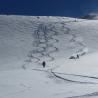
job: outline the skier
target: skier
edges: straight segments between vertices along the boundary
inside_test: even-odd
[[[46,62],[44,60],[42,63],[43,68],[45,68],[46,64]]]
[[[77,53],[77,59],[79,59],[79,55]]]

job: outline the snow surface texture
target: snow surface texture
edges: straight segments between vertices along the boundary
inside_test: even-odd
[[[43,16],[44,17],[38,16],[11,16],[1,15],[0,18],[0,98],[90,98],[98,98],[98,59],[97,61],[98,55],[98,51],[97,53],[98,47],[97,45],[98,41],[98,21],[92,20],[77,19],[73,18],[63,17],[57,17],[47,16],[49,17]],[[46,60],[46,67],[44,68],[43,69],[42,62]]]

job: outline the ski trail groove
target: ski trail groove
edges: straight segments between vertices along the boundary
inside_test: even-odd
[[[54,61],[52,60],[56,59],[49,54],[59,51],[59,50],[56,46],[55,48],[53,44],[54,44],[55,43],[58,43],[60,41],[54,38],[53,37],[53,36],[57,36],[57,32],[54,32],[53,29],[54,27],[53,26],[49,27],[48,28],[49,24],[48,25],[44,25],[44,23],[41,24],[39,24],[37,28],[37,30],[35,30],[33,38],[34,36],[35,40],[35,43],[33,43],[33,46],[35,46],[35,50],[33,50],[29,52],[29,56],[28,57],[33,60],[32,61],[34,60],[32,59],[36,59],[36,63],[39,63],[41,60],[42,62],[41,57],[44,57],[49,58],[49,61]],[[50,42],[50,40],[54,42],[53,43],[52,45],[52,43],[48,43]],[[50,48],[53,50],[49,51],[49,49]]]
[[[41,69],[32,69],[32,70],[45,72],[50,73],[51,73],[56,77],[62,80],[75,83],[84,84],[98,84],[98,83],[92,82],[86,82],[76,81],[69,79],[64,78],[56,74],[58,72],[53,72],[52,69],[45,70]],[[89,78],[86,76],[84,76],[81,78],[85,77]],[[73,74],[72,74],[74,76],[78,76]],[[70,74],[66,74],[69,75],[70,77]],[[59,72],[59,74],[60,74],[60,73]]]
[[[55,73],[67,75],[77,76],[82,77],[90,78],[94,79],[98,79],[98,77],[90,76],[83,75],[73,74],[69,74],[65,73],[53,72]]]
[[[51,70],[51,73],[53,73],[53,75],[60,79],[71,82],[84,84],[98,84],[98,83],[92,82],[86,82],[76,81],[69,79],[64,78],[58,75],[54,72]]]
[[[54,43],[58,43],[60,41],[57,39],[53,38],[53,36],[57,36],[58,34],[58,33],[56,30],[55,31],[53,26],[49,28],[46,28],[50,25],[44,25],[44,23],[40,24],[39,24],[33,35],[33,36],[35,39],[35,43],[33,43],[33,45],[35,48],[35,50],[30,51],[29,54],[29,59],[36,59],[36,63],[37,63],[41,64],[39,62],[41,61],[41,57],[46,57],[50,58],[50,61],[52,61],[56,59],[49,54],[59,51],[59,49],[52,44],[49,44],[49,43],[51,39]],[[62,80],[75,83],[86,84],[97,84],[93,82],[89,82],[73,81],[74,80],[64,78],[57,75],[56,74],[56,73],[60,74],[71,75],[75,76],[79,76],[83,78],[87,77],[86,78],[98,79],[98,77],[89,76],[79,75],[72,74],[60,73],[51,71],[54,69],[52,68],[53,69],[45,70],[37,69],[33,69],[31,70],[42,71],[49,73],[51,73],[56,77]],[[79,37],[75,35],[77,34],[71,34],[71,30],[70,28],[66,26],[66,24],[71,22],[73,21],[68,21],[70,22],[65,22],[65,24],[62,24],[66,30],[65,32],[64,30],[64,34],[67,34],[73,37],[70,40],[70,42],[74,42],[74,44],[78,44],[79,45],[83,47],[77,51],[82,50],[87,47],[86,46],[83,42],[78,42],[76,39]],[[82,98],[86,97],[85,98],[89,97],[98,96],[98,92],[93,92],[91,93],[90,93],[78,96],[66,97],[64,98]],[[49,47],[53,49],[55,50],[49,51],[47,54],[47,50]],[[37,55],[38,53],[38,57]]]
[[[90,93],[78,96],[66,97],[64,98],[86,98],[98,96],[98,92],[92,92],[94,93]]]
[[[79,45],[77,46],[82,48],[77,48],[79,49],[75,52],[76,56],[78,53],[80,56],[85,55],[88,51],[88,49],[86,45],[83,41],[79,40],[79,37],[81,36],[77,36],[75,33],[73,34],[71,29],[68,27],[67,28],[67,24],[65,23],[62,24],[63,28],[65,28],[67,30],[63,33],[65,34],[67,34],[73,37],[68,41],[76,45]]]

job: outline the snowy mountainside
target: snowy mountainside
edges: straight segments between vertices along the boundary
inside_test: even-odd
[[[44,55],[41,61],[46,59],[50,59],[50,60],[56,58],[56,59],[63,58],[69,58],[70,56],[79,52],[81,53],[83,51],[89,52],[94,50],[95,52],[98,47],[96,45],[98,41],[97,38],[98,34],[97,33],[97,26],[98,22],[96,21],[92,21],[94,22],[80,19],[82,20],[72,18],[62,17],[57,17],[47,16],[49,17],[43,16],[44,17],[36,16],[12,16],[1,15],[0,18],[0,47],[1,51],[0,52],[1,56],[0,54],[1,65],[0,63],[1,69],[9,68],[7,69],[21,67],[21,63],[28,59],[27,55],[31,56],[32,52],[37,52],[37,54],[33,55],[35,58],[35,59],[32,60],[37,60],[36,58],[40,58],[37,56],[41,56]],[[44,45],[48,44],[48,47],[45,51],[49,52],[47,53],[43,52],[43,54],[38,53],[38,51],[40,52],[44,51],[42,50],[47,47],[47,46]],[[44,42],[45,40],[45,36],[48,42],[48,43],[47,42],[43,44],[40,41]],[[17,67],[15,63],[17,62],[18,61]],[[58,52],[53,52],[53,51],[57,51]],[[49,54],[51,57],[49,58]],[[39,39],[37,38],[40,37]],[[40,45],[40,50],[39,48]],[[46,58],[45,56],[46,53]],[[38,36],[37,34],[38,32]]]
[[[98,59],[97,61],[98,55],[98,44],[97,46],[98,40],[98,20],[90,20],[80,19],[65,17],[40,16],[30,16],[0,15],[0,98],[90,98],[97,98],[98,96]],[[42,66],[42,61],[46,61],[46,66],[44,69]]]
[[[40,29],[44,29],[45,25],[46,27],[46,29],[52,29],[56,31],[52,31],[52,33],[57,32],[60,36],[61,34],[60,38],[61,36],[62,38],[62,33],[65,32],[62,26],[63,21],[69,22],[74,20],[73,18],[69,18],[51,17],[44,17],[46,16],[41,17],[37,17],[27,16],[29,17],[23,16],[11,16],[1,15],[0,18],[0,47],[1,51],[0,52],[1,56],[0,57],[1,63],[1,67],[0,69],[8,68],[8,69],[12,68],[21,67],[21,63],[22,63],[27,59],[28,51],[31,51],[33,47],[34,50],[34,45],[32,45],[34,42],[35,41],[35,45],[37,43],[35,40],[37,38],[33,38],[38,36],[36,35],[35,35],[38,28],[40,30],[38,34],[42,34],[41,33],[43,30]],[[48,34],[50,34],[49,36],[51,36],[51,31],[52,30],[48,30]],[[15,64],[18,60],[18,63],[16,67],[16,64]],[[42,37],[44,35],[37,35]],[[58,40],[54,40],[54,42],[56,41]],[[67,34],[65,37],[68,36]],[[40,39],[36,40],[38,41]],[[47,32],[46,30],[45,32]],[[65,38],[64,40],[66,40]],[[66,41],[65,43],[67,43]]]

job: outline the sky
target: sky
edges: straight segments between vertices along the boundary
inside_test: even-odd
[[[60,16],[75,17],[80,17],[89,13],[93,13],[98,11],[98,0],[0,0],[0,14],[16,15],[25,15],[40,16]]]

